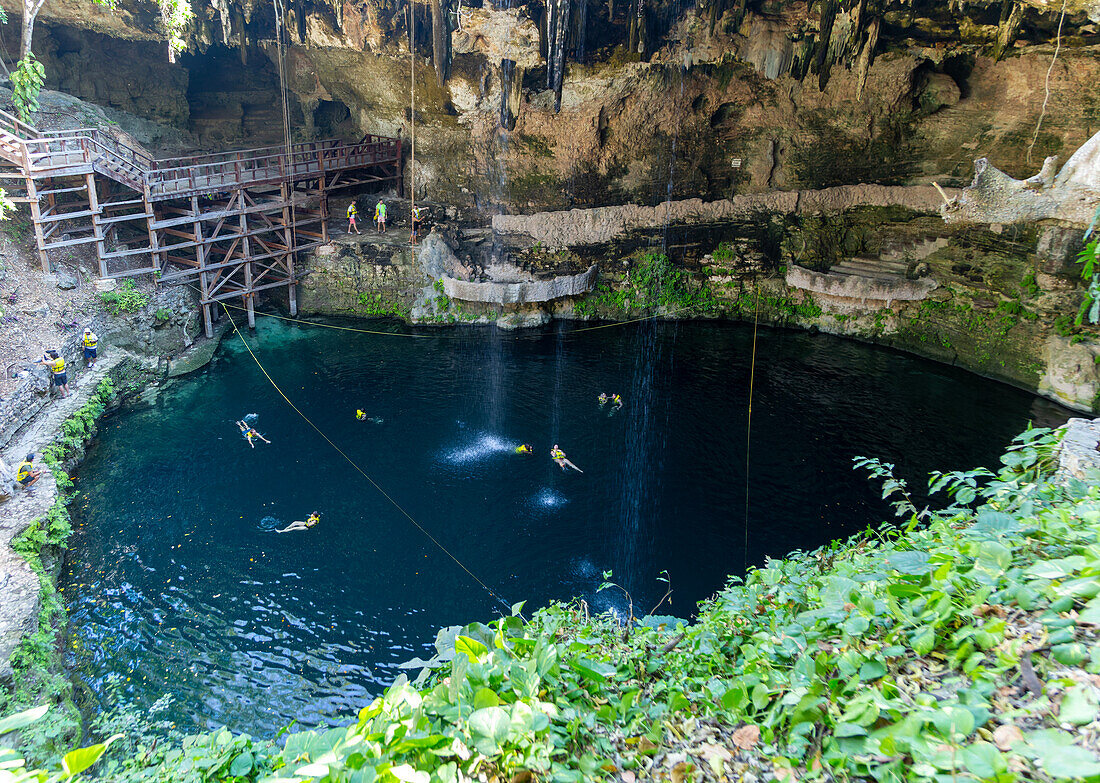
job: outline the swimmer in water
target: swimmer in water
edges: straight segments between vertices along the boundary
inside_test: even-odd
[[[318,524],[320,520],[320,513],[315,511],[310,514],[307,520],[303,521],[299,520],[293,522],[285,528],[275,531],[278,533],[283,533],[298,530],[306,530]]]
[[[243,421],[237,421],[236,423],[242,433],[249,443],[250,447],[254,448],[255,446],[254,439],[258,439],[268,444],[272,443],[263,436],[255,429]]]
[[[528,444],[522,444],[516,447],[515,452],[518,454],[525,455],[533,453],[533,447]]]
[[[360,421],[366,420],[366,415],[364,411],[357,409],[356,412],[356,419]]]
[[[606,393],[601,392],[598,398],[599,405],[602,407],[608,402],[609,398]]]
[[[622,396],[616,393],[610,396],[609,400],[612,404],[614,409],[622,408],[623,404]]]
[[[583,473],[583,471],[573,463],[567,459],[565,453],[555,444],[551,450],[550,453],[551,458],[564,470],[571,468],[579,472]]]

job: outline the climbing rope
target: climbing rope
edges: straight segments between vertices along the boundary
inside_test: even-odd
[[[754,309],[754,316],[753,335],[750,370],[750,382],[748,398],[748,410],[746,436],[745,483],[744,543],[743,554],[743,569],[747,574],[749,537],[749,472],[751,441],[751,423],[757,341],[759,305],[759,285],[757,285]]]
[[[285,10],[282,0],[273,0],[275,13],[275,28],[277,40],[277,59],[279,78],[286,166],[284,184],[290,205],[290,220],[287,253],[293,262],[294,250],[297,246],[296,223],[296,205],[294,196],[293,173],[292,140],[285,58],[285,47],[283,39],[283,30],[285,22]]]
[[[412,261],[415,266],[416,259],[415,238],[416,229],[415,224],[415,141],[416,130],[415,115],[415,6],[413,0],[409,0],[409,27],[410,73],[410,134],[411,138],[410,147],[410,174],[409,179],[410,201],[410,249]]]
[[[452,553],[434,536],[411,516],[408,512],[307,416],[303,413],[283,391],[268,372],[251,347],[234,320],[228,308],[223,301],[222,306],[241,342],[268,381],[288,405],[319,435],[331,446],[415,527],[443,552],[491,596],[511,613],[511,605],[499,596]]]

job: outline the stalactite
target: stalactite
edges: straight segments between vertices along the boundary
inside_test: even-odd
[[[582,61],[585,56],[586,30],[587,22],[587,10],[588,0],[577,0],[577,10],[575,15],[576,23],[574,27],[575,57],[576,61]]]
[[[501,127],[508,131],[514,130],[519,114],[522,101],[522,86],[524,69],[511,60],[505,59],[501,61],[501,96],[500,119]]]
[[[450,16],[445,5],[446,0],[430,0],[433,62],[437,77],[437,81],[440,86],[444,85],[448,77],[452,58],[451,43],[451,31],[449,21]]]
[[[1018,37],[1020,25],[1024,12],[1024,6],[1014,0],[1005,0],[1002,8],[997,35],[993,51],[994,60],[999,61],[1012,46]]]
[[[553,82],[551,86],[555,93],[554,112],[560,111],[565,62],[565,52],[571,5],[570,0],[550,0],[556,8],[555,14],[556,20],[553,42],[554,55],[553,62]]]
[[[214,4],[217,10],[220,19],[223,43],[228,46],[230,31],[231,33],[231,22],[230,9],[228,0],[214,0]]]
[[[246,52],[247,41],[246,22],[243,13],[237,6],[233,6],[233,17],[234,25],[237,29],[239,54],[242,65],[247,65],[247,50]]]
[[[868,25],[867,36],[859,54],[857,69],[857,89],[856,94],[857,100],[861,98],[863,93],[870,68],[873,64],[875,50],[882,20],[876,16]]]
[[[546,73],[546,89],[552,89],[553,85],[554,57],[554,49],[558,20],[558,5],[557,0],[546,0],[546,32],[545,59],[547,64]]]
[[[837,0],[824,0],[821,11],[820,36],[815,53],[814,66],[813,71],[819,75],[819,89],[823,91],[828,81],[830,69],[832,64],[829,55],[832,30],[838,9]]]
[[[645,0],[634,0],[630,21],[629,36],[629,47],[631,51],[639,54],[642,60],[646,60],[648,55],[648,20]]]

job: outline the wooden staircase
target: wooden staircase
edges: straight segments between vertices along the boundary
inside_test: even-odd
[[[44,132],[0,111],[0,181],[16,204],[28,204],[43,270],[50,271],[50,252],[80,245],[95,244],[101,277],[118,278],[151,273],[163,281],[195,281],[201,291],[206,331],[212,334],[212,304],[239,296],[244,302],[252,326],[254,294],[262,290],[287,286],[292,314],[296,310],[297,254],[327,241],[328,191],[371,183],[401,183],[401,140],[368,134],[353,144],[335,139],[157,160],[122,143],[100,128]]]

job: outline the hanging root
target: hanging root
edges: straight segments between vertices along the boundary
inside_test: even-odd
[[[1065,14],[1067,0],[1063,0],[1056,37],[1056,45],[1052,60],[1045,77],[1045,93],[1038,122],[1026,155],[1026,162],[1031,163],[1032,154],[1046,111],[1050,95],[1050,77],[1060,51],[1061,35]]]

